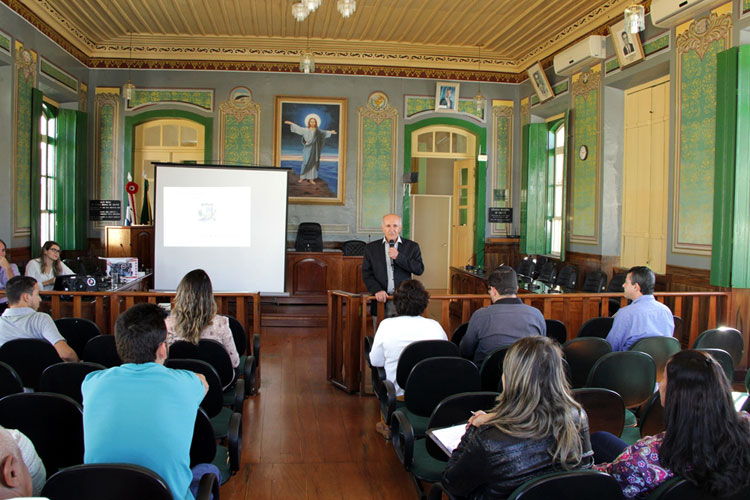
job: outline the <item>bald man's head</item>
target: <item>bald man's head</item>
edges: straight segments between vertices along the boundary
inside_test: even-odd
[[[8,499],[20,497],[27,497],[32,495],[32,483],[29,471],[22,458],[21,453],[16,442],[9,432],[0,426],[0,499]]]

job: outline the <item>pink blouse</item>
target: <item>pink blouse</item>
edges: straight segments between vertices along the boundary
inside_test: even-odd
[[[211,323],[200,333],[200,338],[214,340],[220,342],[228,353],[231,360],[232,366],[236,368],[239,364],[239,357],[229,324],[228,318],[220,315],[216,315]],[[174,329],[174,318],[170,316],[165,319],[168,335],[168,344],[170,345],[176,341],[185,339]]]

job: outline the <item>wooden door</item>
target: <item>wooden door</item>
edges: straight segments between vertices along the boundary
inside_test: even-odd
[[[662,78],[626,92],[625,99],[625,132],[623,173],[621,266],[626,268],[638,265],[648,265],[656,274],[665,274],[666,268],[668,206],[669,100],[669,78]]]
[[[413,195],[411,199],[412,207],[411,229],[412,239],[419,243],[425,268],[423,275],[415,278],[420,280],[427,289],[447,290],[449,286],[449,273],[451,248],[449,246],[451,239],[451,226],[445,223],[451,218],[451,196],[443,195]]]
[[[474,263],[473,246],[475,227],[475,161],[471,159],[454,161],[453,206],[451,221],[452,233],[451,253],[452,257],[451,262],[453,266],[462,267]]]

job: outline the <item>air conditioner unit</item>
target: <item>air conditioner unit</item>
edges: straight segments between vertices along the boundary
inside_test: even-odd
[[[576,72],[586,68],[601,59],[606,58],[606,38],[603,36],[593,35],[554,56],[553,62],[555,73],[562,76],[569,76]]]
[[[680,24],[685,21],[692,19],[698,14],[726,2],[723,0],[652,0],[650,10],[652,24],[657,27],[666,28],[670,28]]]

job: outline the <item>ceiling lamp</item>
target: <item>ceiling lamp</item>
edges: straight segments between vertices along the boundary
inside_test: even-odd
[[[307,17],[309,13],[308,9],[306,7],[302,2],[292,4],[291,9],[293,17],[299,22],[304,21]]]
[[[340,13],[342,17],[347,18],[351,16],[355,12],[356,8],[356,0],[338,0],[337,4],[337,8]]]
[[[315,70],[315,61],[313,53],[308,49],[302,53],[300,57],[300,71],[306,74],[313,73]]]
[[[624,13],[625,31],[631,34],[636,34],[645,29],[645,10],[643,6],[637,3],[633,3],[625,9]]]
[[[313,12],[314,11],[322,4],[322,0],[301,0],[301,2],[309,12]]]
[[[482,112],[486,104],[486,99],[481,93],[481,82],[482,81],[478,80],[478,92],[473,98],[476,109],[478,113]],[[481,44],[478,44],[478,72],[481,72]],[[478,77],[481,79],[481,76]]]
[[[130,74],[131,70],[129,63],[128,70],[128,82],[123,85],[123,95],[127,102],[132,99],[135,89],[135,85],[131,83]],[[129,54],[130,52],[129,60],[132,65],[132,51],[133,47],[132,36],[132,30],[130,33],[130,45]]]

